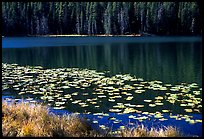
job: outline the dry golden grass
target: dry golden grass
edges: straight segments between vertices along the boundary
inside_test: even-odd
[[[123,137],[181,137],[182,135],[178,129],[171,126],[167,127],[165,127],[157,129],[156,128],[152,128],[149,130],[145,127],[143,126],[145,125],[140,125],[140,126],[132,128],[126,128],[122,130],[120,130],[119,134],[116,136]]]
[[[93,130],[86,120],[77,116],[73,114],[65,115],[61,116],[61,117],[54,114],[50,114],[48,108],[45,106],[34,104],[29,104],[24,102],[17,104],[13,102],[10,104],[4,101],[2,103],[2,128],[3,136],[26,137],[83,137],[106,137],[110,136],[121,137],[177,137],[182,136],[177,129],[172,127],[168,127],[157,129],[153,128],[149,130],[142,125],[135,128],[129,129],[131,128],[126,128],[122,130],[116,134],[112,134],[110,130],[104,131],[103,133],[99,131]]]
[[[92,130],[90,125],[82,118],[80,118],[76,115],[72,114],[68,115],[64,115],[60,117],[56,115],[48,113],[48,109],[44,106],[38,105],[31,105],[23,102],[23,103],[18,104],[12,103],[8,105],[7,102],[3,102],[2,105],[2,126],[3,136],[21,136],[19,137],[25,136],[44,137],[42,136],[51,137],[63,136],[72,137],[78,137],[91,136],[89,135],[96,136],[101,136],[93,130]]]

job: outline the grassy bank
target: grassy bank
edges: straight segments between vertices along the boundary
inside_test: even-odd
[[[91,128],[90,124],[84,119],[76,115],[72,114],[68,115],[64,115],[60,117],[54,114],[50,114],[48,108],[44,106],[35,104],[30,105],[30,104],[23,102],[24,103],[15,104],[14,102],[9,104],[3,100],[2,105],[2,130],[3,136],[21,136],[19,137],[29,136],[40,137],[38,136],[51,137],[105,137],[109,136],[124,137],[176,137],[181,136],[180,132],[175,128],[169,127],[158,129],[153,128],[149,130],[142,125],[131,129],[129,128],[118,130],[118,132],[114,134],[110,131],[106,131],[102,133],[101,131],[97,131]]]

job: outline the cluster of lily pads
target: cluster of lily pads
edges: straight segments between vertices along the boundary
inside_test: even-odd
[[[177,120],[183,120],[192,124],[203,121],[201,119],[193,120],[193,116],[188,116],[189,113],[202,113],[202,88],[199,88],[198,83],[182,83],[177,85],[165,84],[160,81],[144,81],[144,79],[135,77],[128,74],[124,74],[110,75],[109,72],[99,72],[95,70],[75,68],[68,68],[46,69],[40,66],[20,66],[17,64],[10,64],[2,63],[2,92],[12,92],[12,94],[16,96],[16,100],[19,100],[22,96],[31,102],[35,102],[39,99],[55,109],[65,109],[72,112],[97,115],[101,117],[108,117],[109,113],[124,114],[130,114],[128,118],[140,121],[147,120],[153,117],[162,121],[169,120],[163,117],[163,113],[169,114],[170,118],[174,118]],[[116,124],[122,121],[113,117],[108,118]],[[137,116],[131,115],[135,113],[139,114]],[[101,129],[106,128],[102,124]],[[175,116],[171,114],[179,114]],[[93,123],[97,123],[97,121],[93,121]]]

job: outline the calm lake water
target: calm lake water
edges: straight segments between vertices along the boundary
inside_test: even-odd
[[[142,78],[147,81],[156,80],[160,80],[165,83],[170,83],[175,84],[183,82],[191,83],[195,82],[201,85],[202,83],[202,47],[201,38],[193,37],[158,37],[154,38],[150,37],[141,37],[137,38],[131,37],[81,37],[83,38],[75,37],[56,37],[47,38],[39,37],[30,37],[26,38],[18,37],[13,38],[2,38],[2,61],[6,63],[16,63],[20,65],[28,65],[33,66],[40,65],[46,68],[73,67],[94,69],[100,71],[108,70],[113,74],[121,73],[124,74],[131,74]]]
[[[195,82],[200,87],[202,87],[202,42],[201,37],[14,37],[6,38],[2,38],[2,63],[16,63],[21,66],[41,66],[46,69],[59,68],[71,68],[92,69],[100,72],[109,71],[109,76],[113,76],[117,74],[129,74],[138,78],[143,78],[144,81],[160,81],[164,84],[178,85],[184,83],[190,84]],[[140,95],[133,94],[134,98],[129,102],[132,104],[138,103],[146,106],[143,108],[138,108],[139,110],[151,112],[161,111],[161,109],[171,109],[173,114],[186,114],[182,107],[164,102],[164,105],[152,108],[147,106],[143,99],[153,99],[159,95],[164,97],[165,95],[158,91],[147,90],[146,94],[138,94]],[[99,112],[103,112],[108,113],[108,111],[112,106],[118,102],[128,103],[122,99],[112,103],[108,102],[107,99],[101,99],[103,100],[98,102],[101,107],[98,109],[90,106],[89,109],[84,109],[79,106],[74,105],[69,101],[65,108],[70,112],[78,112],[82,113],[85,111],[90,111],[94,113]],[[201,123],[192,124],[188,124],[184,121],[171,120],[160,122],[163,125],[168,125],[175,122],[175,126],[180,126],[184,132],[191,134],[202,135],[201,128]],[[109,117],[101,118],[103,119],[94,117],[102,124],[107,123],[108,118],[113,117],[117,117],[122,119],[127,122],[130,115],[118,115],[111,112]],[[197,112],[193,112],[192,114],[195,119],[202,119],[201,114]],[[78,99],[84,100],[88,99],[84,96],[78,95]],[[10,94],[4,92],[3,96]],[[166,113],[164,117],[169,117]],[[151,126],[152,122],[147,124]],[[188,129],[182,128],[188,126]],[[90,115],[89,118],[92,117],[94,115]],[[119,127],[116,123],[115,127]],[[155,125],[159,124],[154,122]]]

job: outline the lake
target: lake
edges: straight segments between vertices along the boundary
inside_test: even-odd
[[[94,119],[101,124],[113,125],[114,129],[120,127],[121,123],[144,122],[149,126],[154,123],[155,126],[172,124],[180,127],[186,133],[202,136],[201,126],[202,100],[202,41],[201,37],[7,37],[2,38],[2,63],[8,63],[3,66],[3,76],[2,80],[3,90],[3,97],[23,98],[33,98],[44,102],[56,110],[55,112],[77,112],[85,115],[90,119]],[[32,73],[27,74],[35,84],[30,85],[26,78],[25,82],[21,80],[10,78],[8,77],[24,77],[25,71],[29,71],[33,70]],[[50,87],[45,85],[55,86],[49,90],[50,94],[46,94],[54,101],[51,101],[47,98],[43,97],[45,94],[33,94],[34,91],[41,91],[40,88],[47,89]],[[32,87],[39,87],[32,92],[28,88]],[[58,109],[57,106],[63,106],[62,110]],[[56,80],[51,82],[52,77],[55,78],[56,74]],[[21,89],[14,89],[16,85]],[[14,84],[9,82],[14,79]],[[41,68],[35,68],[37,66],[41,66]],[[190,128],[185,129],[186,125]],[[59,74],[64,76],[57,76]],[[41,79],[42,76],[45,80]]]

